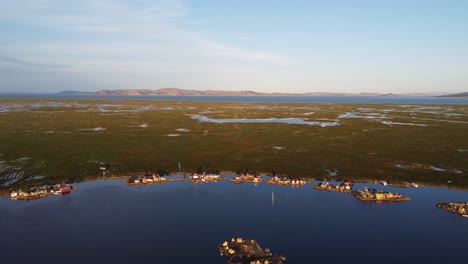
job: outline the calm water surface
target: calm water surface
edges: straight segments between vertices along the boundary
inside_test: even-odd
[[[123,180],[103,180],[77,184],[80,190],[64,196],[54,196],[32,201],[12,201],[7,197],[0,198],[1,263],[224,263],[224,258],[217,253],[217,244],[233,237],[255,238],[263,247],[269,247],[273,253],[286,255],[288,263],[374,262],[381,263],[457,263],[466,258],[468,238],[468,219],[436,208],[435,203],[445,201],[468,201],[468,192],[427,187],[405,189],[379,185],[374,187],[386,190],[396,191],[412,197],[413,201],[396,204],[384,204],[364,203],[347,194],[338,194],[312,189],[310,184],[303,187],[274,186],[263,183],[256,186],[247,183],[237,184],[227,181],[215,183],[195,184],[188,182],[179,182],[141,186],[126,186]],[[365,184],[356,184],[356,188],[362,188]]]

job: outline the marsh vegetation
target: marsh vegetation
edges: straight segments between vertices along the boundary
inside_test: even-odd
[[[241,168],[249,168],[261,173],[275,172],[307,178],[339,177],[358,180],[384,179],[397,182],[404,181],[440,185],[449,184],[460,187],[468,187],[468,110],[465,105],[403,105],[300,103],[235,103],[116,100],[0,99],[0,183],[3,189],[21,185],[75,181],[101,176],[100,165],[105,164],[108,170],[106,175],[125,175],[156,170],[163,168],[172,171],[194,172],[201,166],[208,168],[218,168],[224,171],[235,171]]]

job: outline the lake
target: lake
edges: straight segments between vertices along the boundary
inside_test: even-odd
[[[174,101],[189,101],[212,102],[267,102],[290,103],[353,103],[386,104],[468,104],[468,98],[442,97],[399,96],[155,96],[151,95],[143,96],[117,96],[107,95],[103,96],[91,95],[77,95],[55,94],[0,94],[0,98],[29,98],[42,99],[46,98],[55,99],[86,99],[109,100],[127,100],[131,99],[138,100],[151,100]]]
[[[379,263],[461,263],[466,257],[466,247],[468,240],[468,218],[436,208],[436,202],[468,201],[468,192],[433,187],[405,188],[359,183],[353,189],[361,189],[365,186],[401,193],[411,197],[413,201],[398,203],[364,203],[347,194],[341,194],[312,189],[311,184],[300,187],[275,186],[262,183],[256,186],[248,183],[236,184],[225,180],[217,183],[194,184],[188,181],[140,186],[126,186],[123,180],[101,180],[75,184],[80,190],[64,196],[50,196],[42,199],[29,201],[11,201],[8,196],[0,198],[1,263],[221,263],[225,263],[225,259],[217,252],[217,246],[224,241],[236,237],[256,239],[263,248],[270,248],[272,253],[286,256],[286,263],[342,263],[346,262]]]

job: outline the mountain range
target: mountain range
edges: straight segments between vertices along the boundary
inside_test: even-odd
[[[242,91],[211,90],[192,90],[176,88],[162,88],[160,89],[125,89],[105,90],[101,90],[90,92],[72,91],[68,90],[60,92],[57,94],[70,95],[114,95],[137,96],[155,95],[172,96],[434,96],[434,94],[412,93],[414,94],[396,94],[390,93],[386,94],[376,93],[343,93],[321,92],[295,93],[265,93],[246,90]],[[449,95],[444,95],[447,96],[464,97],[468,96],[468,92],[464,93]],[[436,94],[439,96],[442,94]]]

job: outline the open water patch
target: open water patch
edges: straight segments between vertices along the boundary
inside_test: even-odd
[[[395,122],[389,121],[382,121],[383,124],[391,126],[396,125],[412,126],[425,127],[430,126],[426,124],[410,123]]]
[[[372,115],[368,114],[364,115],[360,115],[356,113],[350,112],[347,113],[339,115],[339,118],[356,118],[373,119],[384,119],[389,117],[385,116],[384,116],[372,113]]]
[[[395,167],[402,168],[402,169],[413,168],[413,166],[401,164],[396,164]]]
[[[45,178],[45,176],[37,175],[35,176],[31,176],[26,179],[25,180],[25,181],[38,180]]]
[[[451,120],[440,119],[424,118],[414,118],[419,120],[436,121],[440,122],[457,123],[468,124],[468,121]]]
[[[434,171],[445,172],[446,170],[445,169],[433,166],[429,167]]]
[[[306,121],[301,118],[277,118],[255,119],[218,119],[206,117],[206,116],[195,115],[191,118],[197,120],[201,122],[218,123],[218,124],[227,123],[280,123],[291,124],[308,125],[312,125],[324,127],[333,126],[338,126],[341,124],[338,122],[326,122],[310,121]]]
[[[282,146],[273,146],[274,149],[279,150],[283,150],[287,148],[283,146]]]
[[[84,129],[79,129],[82,131],[93,131],[97,132],[106,130],[106,128],[98,127],[94,128]]]

